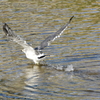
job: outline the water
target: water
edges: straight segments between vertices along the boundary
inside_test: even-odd
[[[99,20],[100,10],[100,4],[99,0],[90,0],[86,1],[82,0],[74,1],[75,0],[70,1],[62,0],[37,0],[39,1],[31,0],[0,0],[0,100],[13,100],[13,99],[17,100],[21,99],[22,100],[76,100],[94,100],[92,99],[99,100],[100,98],[100,38],[100,24]],[[4,32],[2,30],[2,26],[5,22],[18,34],[25,38],[28,43],[35,47],[38,45],[48,36],[59,29],[62,25],[66,24],[69,19],[73,15],[75,16],[72,21],[69,27],[60,38],[57,38],[49,47],[45,48],[44,52],[50,56],[45,59],[40,65],[34,65],[34,63],[26,58],[23,52],[21,52],[21,47],[17,44],[7,40],[4,36]],[[74,71],[68,71],[70,67],[74,68]]]

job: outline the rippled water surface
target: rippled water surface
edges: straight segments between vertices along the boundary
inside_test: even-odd
[[[16,0],[0,0],[0,100],[14,100],[12,99],[19,100],[19,99],[26,100],[94,100],[92,99],[99,100],[100,98],[100,0],[75,0],[77,1],[71,0]],[[67,23],[69,19],[73,15],[75,16],[72,21],[70,25],[64,32],[61,37],[52,42],[50,46],[44,49],[45,54],[51,55],[39,64],[41,65],[35,65],[31,60],[27,59],[22,51],[22,47],[15,43],[11,41],[9,41],[4,37],[4,33],[2,29],[3,23],[7,23],[15,32],[25,38],[28,43],[34,47],[38,46],[46,37],[55,32],[63,25]],[[70,72],[68,70],[71,66],[75,70]]]

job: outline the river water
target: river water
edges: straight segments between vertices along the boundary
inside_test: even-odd
[[[98,0],[67,0],[36,0],[38,1],[32,0],[0,0],[0,100],[58,100],[100,100],[100,1]],[[6,37],[4,37],[4,33],[2,29],[3,23],[7,23],[16,33],[24,38],[28,43],[34,47],[38,46],[46,37],[55,32],[62,26],[67,23],[71,16],[75,16],[69,26],[64,32],[61,37],[56,39],[51,45],[44,49],[45,54],[50,55],[39,64],[41,65],[35,65],[31,60],[27,59],[22,51],[22,47],[12,41],[8,41]],[[70,67],[74,69],[73,71],[69,71]]]

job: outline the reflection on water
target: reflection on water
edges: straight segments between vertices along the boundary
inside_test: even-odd
[[[26,79],[25,82],[25,86],[23,92],[22,91],[23,95],[30,97],[31,99],[32,97],[37,98],[37,97],[43,99],[45,98],[46,99],[45,97],[56,96],[62,95],[59,85],[59,81],[60,81],[63,79],[61,78],[68,77],[67,80],[73,79],[72,78],[72,73],[68,74],[64,75],[66,74],[63,74],[63,72],[57,72],[55,69],[52,74],[52,70],[48,68],[46,68],[48,69],[44,68],[48,66],[41,66],[33,65],[35,66],[25,69],[25,75]]]
[[[39,66],[34,65],[34,66],[31,67],[33,68],[29,68],[25,69],[25,76],[27,80],[25,81],[25,85],[24,89],[25,89],[23,93],[25,95],[34,96],[38,96],[39,93],[38,92],[37,86],[39,86],[39,80],[42,78],[41,73]]]
[[[20,99],[35,100],[33,99],[44,100],[50,99],[55,100],[82,100],[87,99],[91,100],[96,99],[100,99],[100,70],[100,38],[99,40],[100,34],[99,9],[100,4],[99,0],[83,1],[84,0],[77,1],[55,0],[49,1],[51,0],[40,0],[36,1],[32,0],[1,0],[0,3],[0,61],[0,100],[12,100],[14,99],[18,100]],[[40,42],[44,40],[48,36],[59,29],[63,25],[64,25],[73,14],[75,17],[71,23],[69,27],[60,38],[53,42],[50,46],[45,49],[45,54],[50,55],[38,66],[34,65],[34,63],[24,57],[26,56],[21,51],[21,47],[15,43],[6,39],[3,34],[2,27],[3,23],[8,23],[17,34],[22,35],[26,40],[26,41],[34,47],[38,46]],[[74,71],[67,71],[72,68],[74,68]]]

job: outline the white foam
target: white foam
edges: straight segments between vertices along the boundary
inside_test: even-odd
[[[73,65],[71,64],[70,66],[69,64],[65,70],[66,71],[74,71]]]

